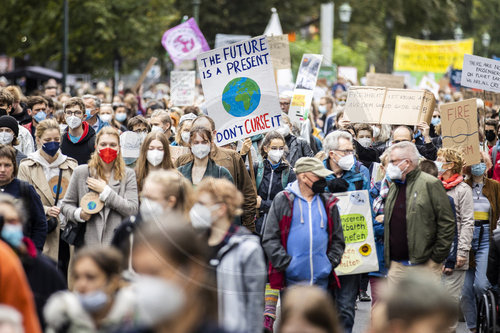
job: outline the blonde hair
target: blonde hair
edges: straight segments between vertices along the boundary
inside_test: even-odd
[[[186,217],[189,217],[189,212],[194,203],[193,188],[191,183],[177,170],[173,169],[174,170],[156,170],[149,173],[145,179],[143,185],[147,182],[152,182],[161,185],[163,189],[162,196],[166,199],[173,195],[176,199],[176,203],[173,209],[181,213]]]
[[[439,157],[443,157],[446,161],[447,162],[453,162],[454,164],[453,168],[451,170],[454,174],[458,173],[462,173],[463,165],[464,167],[464,162],[463,153],[453,148],[440,148],[437,153],[438,158]]]
[[[241,215],[243,211],[242,212],[241,206],[243,202],[243,196],[241,193],[231,181],[222,178],[218,179],[211,177],[205,178],[197,185],[195,195],[197,196],[203,192],[210,194],[216,203],[224,203],[227,208],[227,216],[229,220],[233,220],[237,216]]]
[[[106,177],[104,173],[104,162],[100,157],[97,148],[92,154],[88,164],[89,169],[94,169],[96,172],[98,177],[104,180],[110,181]],[[113,168],[115,180],[122,180],[125,175],[125,164],[123,160],[120,147],[118,146],[117,153],[117,157],[114,162]],[[98,145],[100,140],[103,135],[110,135],[115,137],[119,145],[120,143],[120,139],[118,130],[110,126],[106,126],[101,129],[97,135],[95,143],[96,149]]]
[[[54,119],[46,119],[42,121],[37,125],[35,134],[36,138],[41,139],[44,133],[48,130],[56,129],[60,135],[60,130],[59,123]]]
[[[186,120],[181,123],[180,124],[178,128],[175,136],[175,140],[179,146],[185,147],[189,147],[190,145],[190,144],[183,141],[181,135],[184,129],[185,125],[189,123],[190,124],[192,125],[192,120]]]

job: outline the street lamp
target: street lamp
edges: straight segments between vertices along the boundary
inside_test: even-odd
[[[488,32],[486,32],[482,34],[482,44],[485,49],[485,57],[488,57],[488,49],[490,45],[491,39],[491,38]]]
[[[425,27],[421,30],[421,33],[424,39],[427,40],[429,39],[431,32],[429,28]]]
[[[201,0],[194,0],[192,1],[193,7],[193,15],[195,20],[198,25],[199,23],[199,9],[201,4]]]
[[[456,40],[460,40],[462,39],[464,34],[463,35],[463,31],[460,25],[456,25],[458,26],[454,29],[454,39]]]
[[[343,41],[344,45],[347,45],[347,38],[348,22],[349,24],[351,18],[352,10],[351,6],[347,3],[343,3],[339,8],[339,17],[342,25],[343,35]]]

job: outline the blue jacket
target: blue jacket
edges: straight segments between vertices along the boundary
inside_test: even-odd
[[[387,277],[388,270],[385,264],[384,253],[384,223],[378,222],[373,218],[373,226],[375,243],[379,265],[379,271],[369,273],[369,276],[382,277]],[[372,200],[378,197],[380,192],[381,186],[381,181],[375,183],[373,188],[370,189],[370,196]]]
[[[345,180],[349,185],[347,191],[364,190],[370,190],[370,185],[369,170],[359,162],[356,160],[354,164],[350,171],[345,171],[341,178]],[[330,166],[328,162],[328,158],[323,161],[324,166],[329,170],[331,170]],[[326,181],[334,179],[335,175],[331,175],[326,177]],[[326,188],[327,193],[329,188]]]
[[[327,255],[328,243],[327,213],[319,195],[315,195],[311,203],[303,198],[297,181],[287,185],[287,190],[295,195],[293,203],[293,214],[288,239],[287,252],[292,258],[285,272],[286,280],[286,285],[289,286],[303,282],[320,286],[325,289],[328,287],[329,277],[332,270],[332,265]]]

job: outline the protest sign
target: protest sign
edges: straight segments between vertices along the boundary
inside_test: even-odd
[[[338,65],[334,64],[330,66],[324,66],[326,65],[321,66],[318,76],[318,83],[322,80],[324,80],[326,84],[326,85],[331,86],[336,82],[337,76],[337,66]]]
[[[462,69],[462,61],[464,54],[472,54],[474,39],[432,41],[426,40],[420,40],[401,36],[397,36],[394,57],[394,71],[410,71],[423,72],[446,73],[451,64],[456,69]]]
[[[379,268],[374,236],[369,195],[366,189],[361,191],[354,191],[334,194],[339,200],[337,204],[341,218],[344,237],[346,246],[340,263],[335,270],[336,275],[344,275],[357,274],[378,271]]]
[[[184,60],[195,60],[197,55],[202,52],[210,50],[207,42],[201,31],[193,18],[191,18],[185,22],[166,31],[163,36],[161,43],[167,51],[174,64],[179,65]]]
[[[291,68],[290,54],[289,47],[288,35],[286,33],[285,35],[271,36],[267,36],[268,43],[271,56],[271,59],[274,70],[285,69]]]
[[[217,132],[214,142],[220,146],[258,134],[267,132],[281,126],[281,113],[266,36],[260,36],[248,40],[201,54],[197,57],[198,66],[207,107],[208,114],[215,122]]]
[[[216,34],[215,39],[215,44],[214,48],[218,48],[233,44],[239,42],[252,38],[251,37],[250,35],[244,35],[224,34]]]
[[[320,69],[323,56],[315,54],[304,54],[298,71],[296,83],[291,102],[289,110],[289,117],[292,122],[300,122],[307,119],[309,109],[311,104],[318,75]]]
[[[461,84],[461,80],[462,70],[458,70],[452,69],[450,75],[450,83],[453,87],[458,88],[460,88]]]
[[[357,84],[358,80],[357,79],[357,69],[356,67],[344,66],[339,66],[338,69],[338,77],[343,77],[348,80],[352,82],[352,84]]]
[[[424,76],[420,82],[418,88],[432,92],[437,100],[439,99],[439,95],[440,85],[435,81],[427,76]]]
[[[400,89],[404,88],[404,76],[387,74],[375,73],[367,73],[366,78],[367,80],[365,85],[375,87],[398,88]]]
[[[500,91],[500,61],[490,59],[472,55],[466,54],[463,59],[463,67],[461,79],[461,85],[465,87],[481,89],[499,93]]]
[[[479,163],[481,158],[479,148],[478,123],[476,99],[474,98],[458,102],[444,104],[440,105],[441,121],[443,147],[459,149],[463,151],[465,159],[467,165],[471,165]]]
[[[348,95],[344,111],[347,117],[351,122],[358,123],[395,124],[415,125],[423,121],[430,123],[435,104],[435,100],[432,93],[424,90],[418,90],[396,89],[380,87],[367,87],[355,86],[349,88]]]
[[[195,71],[171,71],[171,95],[171,101],[174,106],[184,106],[193,105],[195,96]]]

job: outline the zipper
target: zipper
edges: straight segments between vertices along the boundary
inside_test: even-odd
[[[313,241],[312,222],[312,211],[311,213],[312,207],[311,208],[312,203],[308,201],[309,221],[309,226],[310,246],[309,250],[310,268],[310,283],[312,286],[313,282],[314,271],[313,260]]]
[[[274,174],[274,169],[271,168],[271,172],[270,183],[268,189],[267,201],[268,200],[270,200],[270,195],[272,187],[273,178]]]

